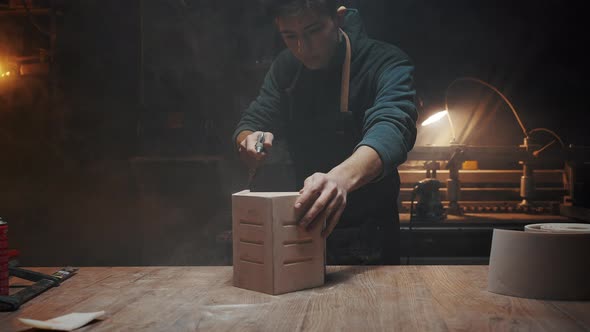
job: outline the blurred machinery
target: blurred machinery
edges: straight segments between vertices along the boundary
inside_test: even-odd
[[[588,176],[590,169],[590,147],[570,146],[541,153],[534,153],[540,149],[532,143],[527,146],[417,146],[409,153],[407,162],[399,167],[401,186],[399,202],[400,212],[402,264],[488,264],[493,228],[522,230],[525,224],[549,222],[590,222],[590,201],[588,197]],[[475,163],[480,167],[466,167]]]
[[[437,221],[444,220],[446,216],[441,200],[440,189],[442,185],[438,179],[436,179],[436,172],[440,167],[440,162],[429,161],[425,163],[426,172],[427,171],[425,179],[419,181],[414,187],[412,192],[412,196],[410,204],[410,215],[411,221]],[[414,209],[414,201],[417,202]]]
[[[461,77],[452,81],[445,90],[445,109],[434,114],[422,122],[422,126],[428,126],[442,119],[447,119],[451,134],[450,144],[446,146],[429,146],[415,147],[408,157],[409,162],[402,166],[402,183],[407,180],[413,188],[409,204],[412,209],[415,196],[417,199],[416,206],[429,211],[411,211],[411,220],[440,220],[442,215],[439,211],[438,202],[432,201],[440,196],[446,200],[446,214],[461,216],[466,212],[517,212],[558,213],[560,209],[571,213],[577,211],[573,206],[588,207],[588,199],[578,193],[585,181],[579,181],[587,172],[583,170],[590,162],[590,151],[589,147],[567,146],[555,132],[545,128],[527,129],[515,108],[505,95],[492,85],[480,79],[472,77]],[[449,108],[448,96],[450,88],[459,82],[476,83],[497,94],[509,108],[522,131],[523,143],[517,146],[479,146],[459,144]],[[446,187],[441,186],[439,182],[432,179],[426,180],[410,179],[410,174],[403,170],[404,166],[424,165],[428,175],[433,170],[431,165],[445,164]],[[553,141],[541,144],[541,140],[534,141],[538,133],[550,134]],[[467,167],[471,170],[461,170],[466,162],[484,167]],[[472,129],[477,125],[487,125],[486,123],[469,123],[465,126]],[[549,148],[559,142],[559,148]],[[582,211],[581,216],[588,215]],[[444,191],[439,195],[439,189]]]
[[[429,200],[433,197],[440,196],[448,214],[460,215],[466,212],[508,212],[557,213],[565,207],[590,208],[587,195],[581,190],[587,186],[584,178],[590,164],[590,147],[569,146],[564,149],[537,157],[531,144],[527,147],[477,146],[428,146],[416,147],[408,154],[408,162],[400,167],[400,175],[402,179],[402,188],[400,196],[400,210],[408,212],[412,204],[412,196],[416,196],[416,206],[431,206],[432,211],[419,213],[423,215],[430,214],[437,209],[436,204],[421,204],[420,200]],[[463,170],[462,165],[467,161],[475,161],[486,168]],[[500,167],[494,170],[493,165],[513,165],[520,164],[522,169]],[[426,169],[429,181],[419,178]],[[444,164],[446,169],[436,171],[438,164]],[[430,190],[434,192],[425,196],[425,190]],[[438,195],[433,193],[440,190]],[[439,178],[435,182],[436,174]]]
[[[590,162],[590,147],[567,146],[555,132],[545,128],[526,129],[515,108],[505,95],[489,83],[473,77],[461,77],[451,82],[445,92],[445,108],[424,121],[421,126],[426,126],[447,118],[451,134],[450,142],[445,146],[417,146],[408,154],[408,161],[399,168],[401,181],[400,202],[401,244],[402,262],[409,264],[488,264],[492,237],[494,228],[522,230],[526,224],[553,222],[590,222],[590,206],[587,187]],[[462,135],[457,136],[449,109],[448,92],[457,82],[477,83],[497,94],[510,109],[522,132],[523,144],[506,146],[466,144],[465,132],[474,132],[477,127],[494,127],[488,116],[484,122],[474,121],[478,116],[471,116],[463,129]],[[538,136],[540,132],[551,135],[552,140],[547,143]],[[424,169],[427,173],[427,179],[422,179]]]

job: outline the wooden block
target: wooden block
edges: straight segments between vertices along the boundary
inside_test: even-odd
[[[325,240],[320,235],[322,227],[316,227],[308,233],[296,225],[298,218],[293,207],[300,193],[295,192],[251,192],[248,190],[232,194],[233,269],[233,286],[275,295],[324,285],[325,269]]]

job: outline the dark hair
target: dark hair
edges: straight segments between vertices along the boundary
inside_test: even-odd
[[[309,9],[317,11],[319,14],[332,16],[336,15],[337,7],[337,0],[261,0],[264,11],[269,16],[273,18],[284,16],[291,16],[300,14],[305,10]]]

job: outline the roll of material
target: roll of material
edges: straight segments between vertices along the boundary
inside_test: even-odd
[[[488,280],[488,291],[499,294],[526,298],[550,300],[590,300],[590,228],[585,224],[533,224],[525,226],[525,231],[517,231],[494,229],[490,257]]]

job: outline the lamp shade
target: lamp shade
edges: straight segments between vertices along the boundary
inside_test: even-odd
[[[422,126],[427,126],[438,121],[448,115],[448,111],[446,110],[435,113],[424,121],[422,122]]]

